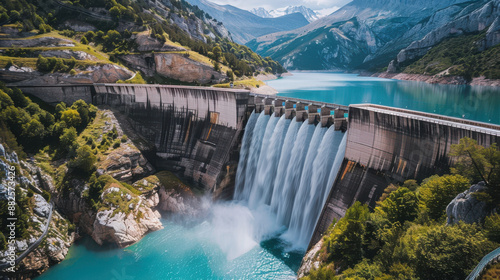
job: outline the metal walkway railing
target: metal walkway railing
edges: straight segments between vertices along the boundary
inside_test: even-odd
[[[491,252],[484,257],[483,258],[475,268],[469,275],[466,279],[467,280],[477,280],[483,271],[492,261],[497,260],[500,258],[500,247],[495,250]]]

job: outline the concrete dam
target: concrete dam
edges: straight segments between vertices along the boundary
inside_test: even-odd
[[[274,216],[273,222],[285,228],[282,237],[301,249],[306,249],[318,241],[334,219],[342,217],[348,207],[359,200],[373,207],[387,185],[410,179],[420,180],[434,174],[447,172],[452,161],[447,155],[451,145],[468,136],[486,147],[494,143],[500,144],[500,126],[408,110],[368,104],[346,106],[284,97],[255,95],[245,90],[156,85],[96,84],[92,85],[68,85],[50,88],[26,87],[21,89],[51,103],[56,101],[60,91],[59,100],[69,102],[77,96],[97,105],[110,106],[126,116],[134,130],[153,146],[157,168],[171,170],[205,190],[216,191],[224,177],[230,176],[229,165],[238,165],[232,183],[227,189],[233,198],[248,204],[249,208],[267,210]]]

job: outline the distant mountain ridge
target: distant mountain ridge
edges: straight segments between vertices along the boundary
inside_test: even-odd
[[[464,0],[446,0],[442,1],[422,0],[415,1],[405,0],[354,0],[332,14],[295,30],[270,34],[258,38],[245,44],[263,56],[270,56],[279,61],[289,69],[313,70],[324,69],[368,69],[381,68],[388,65],[390,61],[406,53],[416,53],[421,56],[434,45],[448,36],[471,32],[478,32],[489,28],[494,25],[494,20],[499,12],[498,6],[499,0],[468,1]],[[488,16],[488,20],[481,20],[482,16],[472,16],[467,23],[446,26],[452,22],[459,21],[467,21],[468,15],[474,14]],[[416,51],[419,45],[425,45],[423,52]],[[405,53],[398,55],[401,50],[410,47]],[[497,37],[491,35],[489,41]],[[416,42],[426,38],[422,43]]]
[[[198,6],[198,7],[223,24],[231,33],[232,38],[239,43],[245,43],[260,36],[276,32],[287,31],[302,27],[309,23],[307,19],[300,13],[295,13],[275,18],[263,18],[253,14],[248,11],[240,9],[230,5],[219,5],[206,0],[187,0],[190,4]]]
[[[302,6],[289,6],[269,11],[262,7],[252,9],[250,12],[254,14],[263,18],[274,18],[295,13],[301,13],[310,23],[320,18],[318,13],[311,9],[301,5]]]

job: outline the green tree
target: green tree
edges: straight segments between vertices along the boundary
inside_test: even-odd
[[[460,175],[446,175],[442,176],[431,176],[419,189],[419,199],[421,203],[422,210],[428,214],[430,218],[437,220],[444,217],[447,205],[460,193],[468,189],[470,185],[468,180]]]
[[[335,274],[336,276],[335,270],[333,266],[333,264],[325,266],[323,266],[319,267],[318,269],[314,269],[314,268],[310,271],[309,275],[306,276],[300,279],[304,280],[328,280],[335,279]]]
[[[89,181],[89,188],[87,200],[91,206],[95,208],[104,189],[108,182],[114,180],[108,175],[103,175],[98,177],[97,178],[95,173],[93,173],[90,178]]]
[[[63,130],[63,134],[59,138],[62,148],[66,149],[66,151],[70,151],[72,146],[75,144],[77,137],[77,133],[75,128],[73,127],[69,128],[67,128]]]
[[[486,239],[483,233],[479,231],[477,226],[461,223],[459,225],[451,226],[437,226],[424,233],[417,239],[415,251],[416,257],[415,265],[418,276],[422,279],[464,279],[483,257],[485,255],[496,248],[496,244]]]
[[[81,119],[80,115],[77,110],[72,109],[68,109],[64,111],[63,111],[61,116],[61,120],[65,122],[68,126],[73,127],[78,127],[81,123],[82,120]]]
[[[62,113],[67,109],[66,104],[63,102],[61,102],[57,104],[55,108],[56,114],[56,116],[57,118],[61,118]]]
[[[331,253],[328,258],[337,264],[341,265],[353,266],[362,260],[363,254],[362,250],[366,228],[366,222],[369,216],[369,210],[367,205],[362,204],[359,202],[355,202],[346,212],[345,216],[338,222],[329,238],[326,241],[327,251]]]
[[[376,203],[379,205],[394,191],[398,189],[400,187],[397,185],[391,184],[385,188],[384,191],[379,199]]]
[[[88,104],[83,100],[79,100],[75,101],[71,107],[71,109],[75,110],[79,113],[81,120],[81,125],[82,127],[86,127],[89,122],[95,117],[97,112],[97,108],[93,105],[92,104]]]
[[[93,40],[96,35],[93,31],[89,30],[91,31],[87,31],[84,36],[86,37],[89,42],[92,41],[93,41]]]
[[[382,279],[381,277],[387,276],[381,271],[380,266],[374,263],[370,263],[367,259],[362,261],[352,268],[348,269],[344,271],[342,275],[342,279],[371,280]]]
[[[45,135],[45,127],[40,122],[40,121],[35,118],[32,118],[27,124],[23,125],[23,131],[22,136],[28,140],[34,143],[34,141],[40,141]]]
[[[76,152],[77,154],[76,158],[73,160],[71,166],[75,168],[81,173],[85,175],[89,174],[94,170],[94,166],[97,161],[97,157],[94,154],[91,148],[87,145],[84,145],[79,148],[78,148]]]
[[[112,7],[111,7],[109,11],[111,16],[115,19],[117,20],[120,19],[121,15],[121,11],[119,7],[118,6],[114,6]]]
[[[214,71],[220,71],[220,65],[218,61],[214,61],[213,63]]]
[[[222,56],[222,51],[220,47],[221,46],[215,46],[212,50],[213,55],[213,59],[218,63]]]
[[[29,104],[25,109],[29,114],[33,116],[34,115],[38,114],[42,111],[39,105],[35,103],[29,103]]]
[[[88,39],[84,36],[83,36],[80,41],[80,43],[87,45],[89,44],[89,43]]]
[[[449,155],[455,158],[456,162],[451,170],[455,174],[459,174],[471,180],[471,182],[485,181],[486,184],[495,187],[499,187],[500,183],[500,151],[495,143],[488,148],[478,145],[476,140],[475,140],[466,137],[459,140],[459,144],[451,145],[451,151]]]
[[[4,109],[10,106],[14,105],[14,103],[10,96],[6,93],[4,91],[0,90],[0,109]]]
[[[490,240],[495,242],[500,243],[500,215],[496,213],[485,218],[484,227],[486,234],[489,239]]]
[[[411,179],[409,180],[404,181],[403,186],[401,187],[405,187],[412,191],[416,191],[416,190],[418,187],[419,186],[416,180]]]
[[[414,192],[410,191],[408,188],[402,187],[395,191],[390,194],[387,199],[384,200],[376,210],[382,213],[387,216],[388,220],[392,223],[398,222],[403,225],[405,221],[413,221],[418,215],[418,201],[417,197]]]
[[[13,101],[15,106],[18,107],[23,108],[27,106],[28,106],[31,101],[22,93],[22,91],[17,88],[15,88],[7,92]]]
[[[232,81],[234,81],[234,74],[232,70],[227,70],[226,75],[227,75],[229,80]]]
[[[49,72],[53,69],[51,67],[48,59],[40,55],[39,54],[36,65],[38,70],[42,72]]]
[[[389,275],[390,275],[395,278],[393,279],[402,280],[418,280],[415,270],[409,265],[405,263],[401,263],[397,262],[399,263],[394,263],[389,269]]]
[[[37,115],[39,120],[43,124],[45,128],[49,128],[54,124],[55,120],[54,116],[50,113],[44,110],[40,110],[42,111]],[[49,131],[46,132],[49,133]]]

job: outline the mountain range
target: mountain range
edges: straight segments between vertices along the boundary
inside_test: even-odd
[[[256,15],[248,11],[229,5],[219,5],[206,0],[187,0],[190,4],[195,5],[209,14],[223,24],[230,32],[235,42],[240,43],[245,43],[251,40],[264,35],[276,32],[287,31],[292,30],[306,25],[310,22],[300,13],[294,13],[285,15],[275,18],[264,18]]]
[[[499,28],[500,18],[499,0],[468,1],[464,0],[420,0],[416,1],[404,0],[354,0],[332,14],[297,29],[264,35],[245,44],[262,56],[270,56],[280,62],[288,69],[315,70],[322,69],[378,69],[388,65],[394,59],[393,66],[398,66],[402,63],[409,64],[424,55],[431,48],[448,37],[481,32],[488,32],[483,43],[485,49],[500,42]]]
[[[286,7],[272,10],[269,11],[262,7],[252,9],[250,12],[260,17],[265,18],[274,18],[295,13],[301,13],[310,23],[320,18],[320,14],[311,9],[304,6],[290,6]]]

